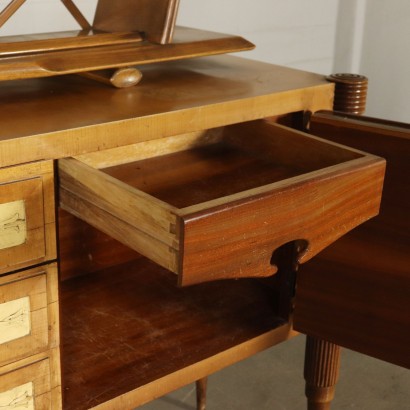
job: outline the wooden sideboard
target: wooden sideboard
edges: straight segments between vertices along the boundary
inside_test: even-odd
[[[136,87],[118,90],[74,75],[0,83],[0,100],[4,102],[0,114],[0,326],[5,327],[0,336],[0,407],[8,409],[20,402],[30,409],[131,409],[298,334],[292,329],[292,305],[296,266],[310,259],[341,236],[378,213],[385,165],[381,158],[300,132],[309,113],[332,108],[334,88],[323,76],[230,56],[219,56],[144,66],[142,82]]]

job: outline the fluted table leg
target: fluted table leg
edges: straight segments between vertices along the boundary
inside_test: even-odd
[[[306,395],[308,399],[308,410],[329,410],[335,393],[335,386],[338,380],[340,363],[340,347],[332,343],[308,336],[306,342],[305,365],[304,373],[306,384]]]

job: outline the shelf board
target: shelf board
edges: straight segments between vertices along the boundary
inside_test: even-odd
[[[79,277],[61,282],[62,359],[64,398],[64,409],[111,408],[114,402],[122,408],[132,408],[282,341],[294,335],[287,324],[277,317],[275,290],[256,280],[220,281],[187,288],[176,288],[176,276],[146,259],[141,257],[133,261],[92,274]],[[110,402],[107,408],[101,403]]]
[[[123,32],[111,33],[94,30],[83,30],[79,31],[66,31],[50,33],[44,33],[14,36],[0,36],[0,57],[9,57],[27,54],[41,53],[74,49],[112,45],[127,45],[139,43],[143,40],[141,34],[134,32]]]
[[[31,48],[30,43],[26,44],[17,42],[15,47],[8,42],[4,46],[4,53],[0,43],[0,81],[30,78],[35,78],[106,69],[148,64],[157,62],[170,61],[203,56],[243,51],[253,49],[254,45],[241,37],[198,30],[188,28],[176,27],[173,43],[167,44],[158,44],[147,41],[140,41],[139,37],[120,39],[99,34],[94,40],[92,36],[80,39],[72,38],[49,40],[37,40],[34,44],[40,51],[35,50],[29,53],[25,49]],[[16,55],[15,51],[23,49],[24,53]],[[73,48],[73,42],[78,42],[78,48]],[[91,45],[94,41],[94,46],[83,46],[86,44]],[[40,50],[45,46],[48,51]],[[129,32],[128,36],[133,36]]]

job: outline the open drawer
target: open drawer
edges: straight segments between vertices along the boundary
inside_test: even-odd
[[[380,158],[308,135],[265,120],[260,120],[210,130],[156,140],[110,150],[59,160],[60,196],[61,207],[170,270],[178,274],[180,284],[185,285],[223,278],[254,277],[271,276],[277,268],[271,265],[272,253],[280,246],[293,240],[303,240],[304,248],[299,256],[299,262],[306,261],[349,230],[377,214],[381,195],[385,164]]]

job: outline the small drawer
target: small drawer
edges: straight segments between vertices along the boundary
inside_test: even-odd
[[[14,366],[0,367],[0,409],[5,410],[14,410],[18,409],[31,410],[50,410],[51,392],[49,361],[46,357],[27,366],[24,362],[13,364]]]
[[[268,121],[262,120],[137,144],[131,146],[59,160],[60,196],[61,207],[179,275],[180,284],[185,285],[216,279],[272,275],[278,269],[271,265],[272,253],[280,246],[293,240],[303,240],[304,248],[299,258],[301,262],[309,259],[346,232],[378,212],[384,173],[384,160],[377,157],[311,136]]]
[[[48,161],[0,169],[0,274],[43,262],[55,258],[55,226],[53,168],[52,162]]]
[[[42,267],[0,277],[0,366],[47,350],[57,344],[58,335],[57,276],[56,264],[45,267]]]

